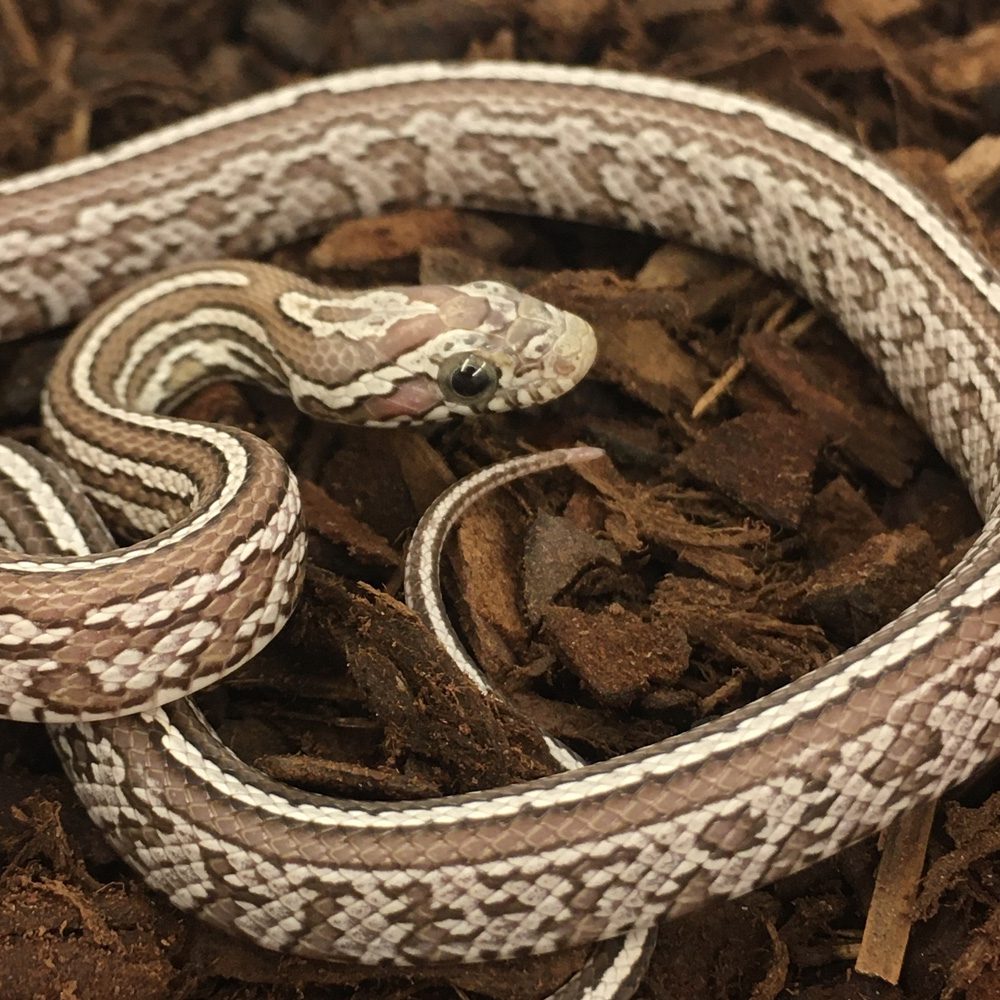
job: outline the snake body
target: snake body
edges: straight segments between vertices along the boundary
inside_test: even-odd
[[[204,736],[188,709],[64,730],[58,740],[80,794],[98,823],[136,840],[131,861],[177,902],[270,948],[378,964],[503,958],[607,938],[723,896],[735,896],[834,853],[923,800],[938,796],[995,755],[1000,729],[1000,555],[997,442],[1000,431],[1000,285],[992,268],[935,209],[861,148],[793,114],[736,95],[680,82],[593,70],[511,64],[420,65],[344,74],[268,94],[73,163],[0,185],[0,325],[10,337],[70,320],[126,280],[187,258],[259,251],[341,217],[414,204],[444,204],[553,216],[653,232],[740,257],[786,279],[835,316],[965,481],[986,522],[981,535],[938,587],[878,633],[823,668],[739,712],[633,754],[522,785],[442,800],[386,805],[325,800],[268,783]]]
[[[414,534],[404,569],[407,602],[437,635],[457,672],[488,698],[496,693],[464,648],[446,618],[437,565],[444,539],[467,508],[485,493],[521,476],[600,455],[597,449],[577,448],[514,459],[472,475],[445,491],[425,513]],[[128,746],[146,746],[159,727],[162,736],[182,752],[189,765],[200,756],[206,767],[222,761],[241,770],[248,784],[284,793],[288,791],[242,763],[230,753],[200,713],[186,700],[167,705],[155,719],[135,715],[94,724],[86,734],[73,726],[49,726],[53,740],[69,775],[94,774],[96,768],[123,767]],[[189,788],[182,807],[169,816],[157,801],[166,788],[180,789],[190,776],[175,755],[158,761],[167,765],[161,771],[152,757],[129,761],[145,769],[152,764],[154,769],[141,784],[134,784],[123,770],[117,773],[125,780],[124,797],[110,807],[104,789],[94,798],[89,780],[77,785],[92,817],[115,848],[154,887],[164,889],[160,866],[148,864],[152,856],[184,858],[184,845],[167,832],[181,813],[189,823],[204,805]],[[24,488],[10,493],[8,509],[20,527],[11,538],[15,547],[80,555],[94,554],[114,548],[112,539],[80,490],[57,464],[24,445],[11,444],[28,476]],[[627,1000],[637,987],[656,942],[656,927],[637,927],[619,939],[599,943],[582,967],[551,995],[549,1000]],[[213,864],[200,867],[204,895],[197,909],[201,916],[228,931],[236,930],[233,906],[245,907],[231,892],[232,873],[218,855]],[[555,739],[544,737],[556,767],[577,768],[584,764],[578,756]],[[42,507],[28,486],[40,479],[51,488],[53,496]],[[53,527],[56,532],[40,539],[38,530],[23,528],[36,522]],[[157,828],[167,836],[139,835],[139,829]],[[230,813],[226,822],[239,823],[239,817]],[[104,751],[114,747],[114,757]]]

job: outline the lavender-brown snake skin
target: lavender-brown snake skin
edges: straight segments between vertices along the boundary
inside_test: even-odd
[[[503,958],[611,937],[724,896],[736,896],[842,849],[920,801],[938,796],[994,756],[1000,729],[1000,558],[997,441],[1000,430],[1000,289],[993,269],[939,213],[861,148],[793,114],[732,94],[679,82],[599,71],[511,64],[403,66],[341,75],[261,96],[71,164],[0,184],[0,330],[14,337],[69,321],[130,280],[190,259],[250,254],[310,233],[333,219],[415,204],[445,204],[568,218],[674,236],[745,260],[786,279],[837,319],[966,483],[986,522],[982,534],[939,586],[887,627],[825,667],[727,718],[627,756],[523,785],[437,801],[379,805],[325,800],[270,784],[165,714],[65,729],[58,740],[90,815],[116,839],[134,838],[130,862],[177,903],[273,949],[375,964]],[[119,473],[110,468],[94,496],[107,508]],[[63,404],[57,381],[47,397],[52,412]],[[59,445],[59,414],[48,432]]]

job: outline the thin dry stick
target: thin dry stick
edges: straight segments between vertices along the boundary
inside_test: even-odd
[[[692,419],[698,419],[715,404],[717,400],[721,397],[746,369],[748,360],[741,356],[728,366],[722,374],[698,399],[692,407],[691,415]]]
[[[913,906],[924,864],[927,844],[937,803],[931,800],[899,816],[887,829],[875,887],[855,967],[858,972],[880,978],[893,984],[898,983],[912,922]]]

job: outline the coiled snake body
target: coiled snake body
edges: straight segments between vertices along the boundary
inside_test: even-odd
[[[555,216],[676,236],[742,258],[790,281],[836,317],[965,481],[986,522],[982,534],[940,586],[879,633],[811,675],[729,717],[624,757],[532,783],[440,801],[379,805],[324,800],[271,785],[160,710],[142,723],[107,722],[66,730],[58,739],[91,816],[117,836],[135,866],[175,901],[273,948],[377,963],[500,958],[606,938],[722,896],[735,896],[837,851],[922,800],[938,796],[995,754],[1000,727],[1000,573],[996,452],[1000,421],[999,287],[993,269],[931,206],[860,148],[792,114],[744,98],[684,83],[599,71],[511,64],[419,65],[346,74],[265,95],[83,160],[0,185],[0,325],[10,337],[65,322],[129,279],[181,260],[252,252],[312,231],[332,218],[415,204],[445,204]],[[96,485],[98,501],[113,508],[118,467]]]

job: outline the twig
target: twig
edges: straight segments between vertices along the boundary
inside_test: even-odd
[[[932,801],[914,808],[896,819],[886,832],[874,891],[855,967],[862,974],[879,977],[892,984],[898,983],[912,922],[912,910],[923,868],[927,844],[937,803]]]

